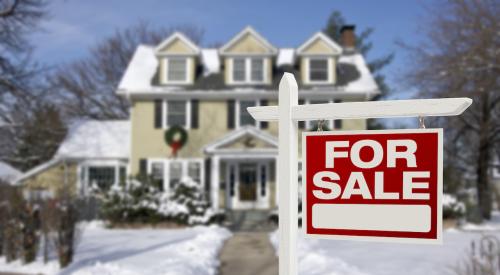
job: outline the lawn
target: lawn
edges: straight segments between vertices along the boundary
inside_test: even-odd
[[[130,275],[134,274],[155,275],[212,275],[217,273],[219,263],[217,257],[224,242],[231,234],[226,229],[218,227],[198,227],[183,229],[106,229],[93,223],[85,226],[77,250],[74,262],[64,270],[59,270],[57,262],[54,256],[48,264],[43,264],[40,256],[35,263],[23,265],[18,261],[6,264],[4,257],[0,258],[0,271],[52,274],[101,275],[113,274]]]

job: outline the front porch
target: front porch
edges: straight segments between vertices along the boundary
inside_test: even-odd
[[[259,209],[261,210],[272,209],[276,207],[277,194],[276,186],[277,164],[277,140],[274,136],[253,127],[243,127],[242,129],[232,132],[218,141],[206,147],[205,152],[210,156],[210,199],[214,210],[224,209],[231,210],[240,210]]]

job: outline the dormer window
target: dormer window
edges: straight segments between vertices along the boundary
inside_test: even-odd
[[[329,80],[328,77],[329,73],[328,72],[328,59],[324,58],[325,59],[309,59],[309,81],[312,82],[326,82]]]
[[[259,83],[263,83],[265,79],[264,74],[265,70],[264,69],[264,62],[263,58],[258,58],[252,57],[254,58],[233,58],[233,62],[232,79],[234,84],[247,83],[252,84]]]
[[[185,58],[168,58],[167,61],[167,81],[170,82],[186,82],[188,81],[187,72],[187,59]]]

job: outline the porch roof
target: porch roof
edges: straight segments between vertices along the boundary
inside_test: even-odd
[[[253,126],[244,126],[239,129],[231,132],[210,144],[206,145],[204,148],[204,152],[208,154],[212,154],[216,155],[221,154],[235,154],[233,153],[250,155],[261,154],[277,154],[278,148],[278,138]]]

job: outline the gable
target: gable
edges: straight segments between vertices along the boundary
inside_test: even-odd
[[[239,33],[221,48],[220,51],[221,54],[277,54],[277,49],[273,46],[263,37],[252,28],[251,27],[247,27]]]
[[[182,54],[196,54],[196,52],[185,42],[178,38],[175,38],[173,41],[161,48],[160,48],[158,52],[161,53]]]
[[[270,53],[269,49],[262,43],[252,35],[250,34],[245,34],[242,38],[230,47],[228,48],[226,52],[229,53],[261,53],[263,54]]]
[[[302,55],[338,55],[342,53],[342,48],[334,41],[326,35],[320,32],[318,32],[310,38],[297,49],[297,54]]]
[[[302,52],[304,54],[334,54],[339,53],[336,51],[321,39],[316,39],[316,40],[307,46]]]
[[[266,141],[251,134],[247,133],[233,141],[226,144],[218,148],[223,149],[254,149],[259,148],[257,149],[268,148],[276,148],[276,146]]]

